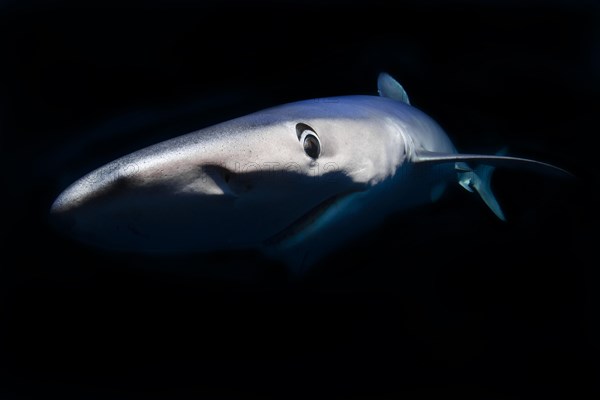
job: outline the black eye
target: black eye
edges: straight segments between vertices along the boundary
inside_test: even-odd
[[[296,126],[296,133],[301,145],[302,145],[305,152],[309,157],[315,160],[320,156],[321,150],[321,146],[319,138],[314,129],[308,125],[304,123],[298,123]]]
[[[300,138],[300,142],[302,143],[304,150],[307,155],[313,159],[317,159],[319,157],[321,150],[320,142],[318,138],[315,133],[309,130],[305,130],[302,134]]]

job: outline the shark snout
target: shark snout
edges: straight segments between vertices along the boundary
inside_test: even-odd
[[[76,234],[81,227],[82,221],[86,219],[86,213],[89,214],[95,203],[100,203],[111,192],[112,192],[116,182],[104,182],[95,180],[92,175],[88,175],[72,184],[61,193],[57,197],[50,207],[50,224],[57,230],[63,233],[70,234]]]
[[[134,248],[151,249],[161,247],[178,248],[191,240],[209,243],[213,240],[209,237],[200,238],[193,233],[200,227],[213,226],[212,236],[231,236],[226,231],[223,216],[243,212],[232,205],[237,201],[242,201],[253,194],[257,179],[240,174],[236,171],[225,167],[208,163],[203,165],[191,163],[168,166],[161,165],[144,168],[133,168],[123,162],[98,169],[81,178],[61,192],[50,207],[50,223],[55,229],[76,239],[110,248]]]
[[[78,181],[63,191],[55,200],[52,204],[50,210],[50,215],[57,218],[59,217],[71,213],[79,207],[85,204],[86,202],[91,200],[94,196],[95,189],[90,187],[84,182]]]
[[[137,169],[125,168],[119,163],[112,163],[86,175],[75,182],[61,193],[52,204],[51,209],[51,215],[61,215],[75,212],[109,197],[113,197],[120,192],[125,192],[134,185],[139,178]]]

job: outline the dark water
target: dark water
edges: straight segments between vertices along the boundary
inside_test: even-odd
[[[256,398],[422,398],[458,395],[467,398],[598,397],[600,274],[597,268],[598,187],[597,124],[600,89],[600,8],[593,2],[550,1],[541,6],[523,2],[371,2],[201,3],[186,1],[117,2],[13,1],[0,3],[0,140],[3,186],[0,347],[1,398]],[[493,152],[507,144],[511,154],[552,162],[570,170],[579,177],[571,182],[515,171],[498,171],[494,187],[509,221],[499,223],[478,199],[457,188],[433,206],[389,218],[385,225],[323,261],[303,282],[288,283],[281,266],[252,253],[157,257],[105,253],[81,246],[53,232],[47,224],[47,210],[57,194],[79,175],[130,151],[179,134],[280,103],[329,95],[374,94],[376,75],[384,69],[402,81],[413,103],[438,120],[462,151]]]

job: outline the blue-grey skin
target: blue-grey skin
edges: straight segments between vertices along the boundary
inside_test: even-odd
[[[88,174],[67,188],[52,205],[51,213],[56,222],[79,240],[110,249],[147,252],[202,252],[220,250],[257,248],[285,262],[293,274],[300,274],[321,257],[350,239],[375,226],[390,214],[437,200],[449,183],[457,182],[468,190],[478,192],[498,217],[504,217],[488,186],[493,165],[523,166],[563,174],[564,170],[536,161],[499,156],[460,155],[438,123],[411,105],[402,87],[387,74],[381,74],[378,83],[380,96],[350,96],[302,101],[271,108],[172,139],[127,155]],[[484,164],[473,170],[469,164]]]

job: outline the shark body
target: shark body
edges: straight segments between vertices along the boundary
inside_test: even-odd
[[[495,166],[521,167],[567,176],[564,170],[542,162],[499,155],[460,154],[442,128],[424,113],[411,105],[402,86],[389,75],[381,74],[378,81],[379,96],[348,96],[300,101],[275,107],[238,118],[148,147],[111,162],[79,179],[58,196],[51,208],[52,218],[76,239],[95,245],[116,250],[150,252],[200,252],[220,250],[257,248],[286,263],[293,274],[300,274],[316,261],[345,242],[380,223],[387,215],[438,200],[449,183],[458,183],[468,190],[477,193],[500,219],[505,218],[490,188],[491,174]]]

